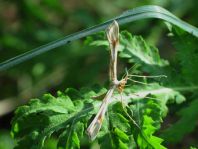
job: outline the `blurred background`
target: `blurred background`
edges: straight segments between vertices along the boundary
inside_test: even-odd
[[[198,0],[144,0],[111,0],[107,1],[103,0],[58,0],[0,0],[0,63],[8,59],[54,40],[58,39],[70,34],[103,22],[122,13],[123,11],[144,5],[158,5],[167,9],[180,18],[195,26],[198,26],[198,14],[197,12]],[[58,90],[64,91],[68,87],[78,88],[95,84],[104,84],[108,78],[108,64],[109,52],[103,49],[90,47],[84,44],[85,39],[82,39],[40,55],[28,61],[0,73],[0,149],[12,149],[15,142],[10,136],[9,132],[11,127],[10,123],[13,116],[13,112],[17,106],[26,103],[29,99],[39,97],[44,93],[49,92],[55,95]],[[165,59],[171,59],[174,53],[174,49],[170,41],[167,37],[168,30],[163,22],[151,19],[130,23],[121,27],[121,31],[127,29],[133,34],[142,35],[146,40],[150,44],[156,45],[160,50],[160,52]],[[51,149],[55,148],[55,140],[51,140],[47,142],[46,148]],[[172,149],[179,144],[174,146],[170,146]]]

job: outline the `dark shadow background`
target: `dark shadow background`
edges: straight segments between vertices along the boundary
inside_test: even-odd
[[[141,0],[111,0],[107,1],[101,0],[58,0],[5,0],[0,0],[0,63],[8,59],[42,45],[70,34],[92,26],[103,22],[122,13],[124,11],[138,6],[155,4],[164,7],[176,15],[194,26],[198,26],[198,14],[197,10],[198,0]],[[17,106],[27,102],[30,98],[39,97],[44,93],[49,92],[54,94],[59,90],[64,90],[68,87],[78,88],[91,85],[97,83],[103,85],[108,78],[108,51],[100,48],[95,48],[84,45],[84,39],[82,39],[40,55],[28,61],[0,73],[0,149],[12,149],[14,142],[9,135],[11,118],[13,117],[13,112]],[[142,35],[148,43],[156,45],[160,50],[163,58],[170,59],[174,53],[174,49],[166,35],[168,31],[163,22],[155,20],[144,20],[122,26],[121,30],[127,29],[133,34]],[[53,149],[56,141],[52,139],[47,144],[46,148]],[[170,148],[175,148],[183,146],[183,143],[174,145],[170,145]],[[188,136],[186,140],[192,140],[191,135],[198,137],[197,132]]]

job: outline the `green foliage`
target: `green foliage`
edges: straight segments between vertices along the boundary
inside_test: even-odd
[[[15,117],[12,122],[12,133],[14,137],[20,139],[16,148],[24,149],[28,146],[33,149],[41,148],[44,144],[45,139],[53,134],[58,135],[58,141],[57,148],[80,148],[80,141],[86,134],[85,129],[87,128],[88,122],[92,114],[96,113],[99,106],[99,102],[91,99],[90,98],[100,92],[104,92],[104,89],[93,88],[91,89],[83,89],[80,91],[73,89],[67,89],[64,93],[58,92],[58,97],[55,97],[49,94],[44,95],[42,99],[32,99],[28,105],[22,106],[16,110]],[[149,99],[140,99],[138,95],[136,99],[129,98],[128,102],[130,106],[123,110],[122,105],[119,101],[115,101],[110,104],[106,119],[98,136],[101,148],[106,148],[108,144],[109,148],[126,148],[138,146],[142,148],[166,148],[161,145],[163,140],[155,136],[154,134],[159,128],[163,118],[167,112],[165,107],[168,100],[173,100],[171,94],[175,94],[178,93],[169,89],[169,96],[163,96],[167,94],[167,92],[164,88],[156,84],[151,84],[147,87],[137,86],[127,88],[123,95],[125,97],[129,96],[128,93],[148,91],[153,97]],[[138,122],[138,127],[130,120],[129,115],[136,121]],[[156,92],[156,90],[161,90],[161,92]],[[157,97],[156,100],[152,98]],[[141,87],[142,91],[139,91]],[[37,142],[33,144],[32,142]]]
[[[0,149],[10,149],[14,148],[15,144],[15,142],[11,137],[9,133],[9,131],[4,130],[0,130]]]
[[[164,131],[162,136],[167,142],[171,142],[171,143],[175,142],[179,142],[185,135],[191,132],[195,129],[197,123],[198,115],[198,109],[197,111],[198,104],[198,100],[196,99],[194,99],[189,105],[189,106],[182,109],[178,112],[178,115],[180,118],[176,123]]]
[[[138,143],[142,149],[152,148],[161,149],[165,149],[165,147],[161,145],[163,139],[157,137],[152,134],[159,128],[160,122],[162,122],[162,115],[159,115],[162,113],[160,109],[160,106],[156,101],[152,100],[146,100],[147,104],[143,104],[145,105],[141,108],[141,111],[139,115],[143,118],[140,119],[142,120],[141,123],[143,130],[143,134],[139,134],[138,137]]]
[[[175,46],[177,50],[176,57],[179,63],[180,63],[180,67],[181,71],[182,79],[185,79],[185,83],[188,84],[198,84],[198,77],[195,76],[198,76],[198,68],[197,70],[198,62],[198,49],[197,45],[198,41],[198,38],[194,37],[180,29],[175,27],[172,32],[173,32],[173,36],[172,38],[174,45]]]
[[[169,136],[175,134],[175,140],[179,139],[194,129],[197,118],[197,113],[196,111],[197,101],[193,100],[189,107],[181,110],[180,115],[186,118],[182,118],[169,130],[162,132],[163,139],[159,137],[158,133],[164,118],[168,113],[168,109],[167,105],[175,103],[179,104],[184,102],[187,98],[177,90],[185,91],[187,87],[179,86],[178,88],[170,87],[166,87],[157,83],[146,83],[150,81],[143,77],[143,81],[148,85],[134,85],[129,83],[129,87],[126,88],[122,94],[125,103],[119,102],[120,96],[116,91],[109,106],[107,113],[101,129],[97,137],[97,141],[101,149],[126,149],[130,148],[153,149],[167,149],[164,145],[164,139],[167,143]],[[12,123],[12,134],[14,138],[18,139],[18,143],[15,149],[21,149],[29,147],[31,149],[41,149],[44,145],[46,139],[51,137],[52,135],[57,138],[57,148],[62,149],[77,149],[81,147],[82,140],[89,142],[86,132],[86,129],[95,114],[96,114],[101,102],[93,99],[92,96],[100,95],[106,91],[107,89],[95,86],[91,88],[84,88],[79,91],[69,87],[65,92],[58,92],[57,98],[47,93],[40,99],[32,99],[27,105],[19,107],[16,111]],[[159,70],[168,65],[167,61],[160,58],[157,48],[148,45],[141,36],[133,36],[126,31],[121,33],[120,38],[120,57],[126,59],[131,63],[138,63],[142,67],[158,66]],[[107,46],[107,42],[103,40],[94,41],[89,38],[86,43],[96,46]],[[186,126],[189,121],[192,122],[189,126],[189,130],[185,131],[182,126]],[[144,73],[141,70],[137,70],[138,74]],[[185,69],[185,65],[182,65],[180,70]],[[186,74],[191,74],[195,71]],[[175,128],[181,128],[178,130]]]
[[[159,138],[154,135],[153,135],[156,131],[160,129],[162,121],[162,118],[164,118],[168,112],[167,103],[172,102],[176,102],[180,103],[184,101],[186,99],[180,93],[169,88],[165,88],[159,85],[154,83],[155,84],[151,84],[148,86],[133,86],[132,88],[128,88],[124,91],[127,93],[135,93],[137,97],[142,95],[147,96],[147,98],[136,100],[136,104],[131,106],[131,108],[134,113],[135,117],[137,117],[140,125],[141,127],[141,132],[138,136],[138,142],[140,146],[140,148],[165,148],[161,144],[163,140],[163,139]]]
[[[172,36],[173,43],[177,50],[176,55],[177,61],[180,65],[179,69],[178,70],[180,74],[181,72],[181,77],[177,77],[183,84],[198,85],[198,80],[196,76],[198,75],[198,68],[197,70],[198,62],[198,47],[197,49],[198,38],[196,38],[178,28],[174,27],[171,31],[172,31]],[[171,126],[164,130],[161,136],[168,142],[172,143],[176,143],[182,140],[184,136],[185,136],[190,133],[195,129],[197,122],[198,118],[198,114],[197,107],[198,106],[197,93],[195,92],[189,97],[188,98],[190,101],[185,107],[180,109],[177,113],[179,120],[172,124]]]
[[[12,133],[15,138],[22,138],[18,143],[17,148],[25,148],[28,146],[33,149],[34,148],[40,148],[43,146],[45,139],[53,133],[58,131],[62,129],[62,133],[60,134],[59,139],[58,146],[66,148],[79,148],[79,138],[82,137],[83,131],[86,124],[81,122],[87,117],[85,117],[88,113],[93,107],[87,103],[88,99],[83,102],[82,98],[77,98],[73,101],[66,95],[60,92],[59,91],[57,99],[49,94],[44,95],[41,100],[37,99],[32,99],[28,105],[20,107],[16,111],[16,115],[12,122]],[[67,95],[71,91],[69,88],[66,92]],[[36,143],[32,144],[32,141]],[[72,91],[74,94],[73,90]]]
[[[85,130],[88,124],[88,120],[90,119],[92,114],[96,113],[100,102],[91,100],[91,96],[98,94],[92,89],[83,89],[79,91],[72,89],[67,89],[64,93],[58,92],[58,97],[55,97],[49,94],[44,95],[41,99],[32,99],[27,105],[19,107],[16,111],[15,116],[12,122],[12,135],[16,138],[20,139],[16,147],[22,149],[28,146],[32,149],[42,148],[44,144],[45,139],[55,133],[59,140],[57,146],[59,148],[65,148],[69,149],[74,148],[80,148],[80,141],[86,134]],[[98,136],[101,148],[106,148],[107,143],[110,148],[127,148],[136,144],[138,146],[145,148],[159,148],[157,147],[165,148],[161,145],[162,139],[158,138],[153,135],[158,129],[163,117],[164,109],[160,108],[160,103],[163,99],[158,100],[150,99],[144,100],[136,99],[135,103],[125,109],[122,108],[122,104],[118,101],[115,101],[110,104],[107,116],[102,129]],[[129,115],[135,120],[139,121],[139,127],[133,124],[131,120],[129,120]],[[71,98],[67,95],[73,95]],[[128,99],[130,103],[132,99]],[[32,142],[37,142],[33,144]]]
[[[121,51],[119,55],[122,58],[126,58],[131,63],[136,63],[144,65],[144,64],[149,65],[160,66],[160,67],[168,65],[168,61],[161,59],[157,48],[152,46],[148,45],[145,41],[141,36],[132,36],[129,32],[125,31],[122,31],[120,35],[120,45],[119,50]],[[97,46],[105,46],[107,49],[108,47],[108,42],[105,40],[101,40],[97,39],[96,41],[93,41],[93,39],[88,38],[86,42],[87,44],[90,43],[90,45]],[[96,36],[101,38],[103,36]]]
[[[152,137],[162,137],[168,148],[186,148],[197,148],[197,130],[195,125],[197,120],[196,109],[193,104],[197,105],[198,70],[197,39],[190,34],[197,35],[198,29],[180,20],[162,8],[154,6],[143,6],[146,4],[156,4],[164,7],[172,11],[177,16],[182,17],[196,26],[198,26],[197,0],[191,0],[181,3],[181,0],[167,1],[156,1],[152,0],[142,1],[134,0],[116,1],[112,6],[112,1],[106,1],[88,0],[78,3],[71,1],[44,0],[40,1],[30,0],[20,0],[18,1],[2,1],[0,9],[0,25],[1,29],[0,34],[0,62],[20,54],[22,55],[0,64],[0,112],[4,116],[0,118],[0,127],[8,129],[10,116],[6,114],[10,109],[15,107],[22,103],[27,99],[39,96],[45,92],[57,90],[63,90],[68,86],[78,88],[95,83],[103,84],[107,79],[108,59],[108,53],[104,51],[102,47],[82,46],[81,40],[76,40],[104,29],[112,20],[102,23],[100,22],[108,19],[124,10],[131,9],[131,7],[142,6],[122,13],[122,19],[117,19],[121,27],[133,32],[134,36],[127,33],[122,33],[121,40],[126,38],[126,41],[121,41],[128,47],[120,47],[120,56],[125,59],[119,59],[119,72],[124,72],[124,67],[130,68],[132,64],[140,64],[140,67],[135,71],[130,71],[134,74],[151,75],[165,74],[169,77],[160,81],[161,87],[158,83],[147,86],[134,85],[125,89],[124,96],[134,102],[128,102],[127,112],[138,124],[145,132],[143,137],[136,126],[131,127],[132,123],[124,111],[117,112],[112,102],[108,112],[98,139],[102,138],[102,134],[108,132],[112,132],[105,135],[106,139],[101,139],[100,145],[114,147],[126,148],[128,146],[131,148],[150,146],[144,139],[148,134],[147,139],[150,143]],[[81,148],[88,148],[88,141],[86,137],[81,140],[82,133],[86,130],[87,126],[82,127],[82,125],[89,124],[92,118],[91,115],[97,111],[95,107],[89,118],[82,122],[70,123],[65,127],[57,128],[52,137],[46,137],[44,145],[44,149],[54,149],[58,146],[60,147],[72,146],[76,147],[80,144]],[[16,137],[20,143],[24,142],[24,148],[30,148],[25,145],[32,145],[32,140],[36,140],[37,133],[42,134],[43,132],[40,127],[47,128],[51,122],[56,123],[60,120],[53,119],[54,113],[47,113],[48,106],[45,102],[38,108],[46,112],[45,117],[41,113],[36,111],[32,115],[25,111],[26,115],[20,114],[24,117],[33,116],[24,121],[24,125],[20,119],[20,127],[24,127],[28,130],[19,130],[24,132],[20,137]],[[164,24],[153,19],[146,19],[144,18],[154,18],[159,17],[176,25],[182,27],[183,30],[177,28],[173,30],[172,40],[176,50],[170,44],[170,40],[165,35]],[[88,99],[93,92],[80,91],[80,92],[70,88],[67,93],[62,93],[71,99],[73,104],[75,99],[85,101],[82,98]],[[5,149],[12,149],[15,143],[7,131],[0,131],[0,148]],[[168,59],[169,67],[166,61],[159,59],[159,53],[153,55],[152,52],[157,50],[151,44],[159,46],[161,56]],[[30,126],[35,130],[32,134],[36,138],[23,140],[29,134],[31,130],[25,126]],[[33,57],[35,58],[11,69],[4,70]],[[133,93],[143,95],[148,96],[144,99],[131,94]],[[65,106],[61,106],[56,102],[52,102],[65,112]],[[81,32],[70,34],[87,27],[91,27]],[[26,52],[46,43],[49,43],[30,52]],[[161,130],[159,130],[162,118],[165,119]],[[9,106],[4,106],[4,98],[6,102],[8,97]],[[154,81],[151,79],[143,79],[144,83]],[[98,95],[104,93],[107,89],[103,89]],[[116,103],[115,107],[121,107],[120,103]],[[143,144],[138,143],[138,135]],[[70,39],[74,39],[76,42],[69,43]],[[98,146],[97,140],[92,147]],[[138,19],[145,19],[145,21],[135,21]],[[67,134],[71,134],[67,140],[63,138],[67,138]],[[156,98],[156,100],[148,99],[149,97]],[[142,35],[145,39],[140,36],[135,36],[135,34]],[[153,66],[158,67],[154,72]],[[169,134],[175,138],[168,138]],[[96,90],[94,88],[90,88],[90,91]],[[56,50],[48,52],[45,51],[56,49]],[[104,35],[103,37],[95,40],[104,39]],[[155,145],[160,143],[159,139]],[[52,100],[59,98],[59,95]],[[58,108],[53,107],[52,111]],[[146,100],[150,103],[142,102]],[[142,111],[145,107],[147,111]],[[184,109],[188,113],[182,112]],[[101,25],[93,26],[99,23]],[[148,56],[149,53],[154,56]],[[45,123],[46,119],[50,121]],[[38,101],[43,100],[41,97]],[[64,100],[61,105],[65,104]],[[39,113],[38,117],[34,116]],[[143,67],[147,69],[139,69]],[[152,111],[149,115],[148,111]],[[166,119],[167,112],[169,114]],[[113,126],[112,130],[109,126]],[[64,38],[62,37],[71,34]],[[139,116],[137,109],[139,109]]]
[[[127,58],[128,58],[131,63],[135,62],[139,64],[141,63],[149,65],[165,66],[169,63],[168,62],[160,58],[157,47],[149,46],[141,36],[133,36],[129,33],[126,31],[121,33],[121,40],[120,38],[121,48],[119,48],[123,51],[120,53],[120,57]]]

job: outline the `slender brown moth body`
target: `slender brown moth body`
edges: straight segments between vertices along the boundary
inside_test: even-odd
[[[115,20],[108,28],[106,32],[108,41],[109,41],[110,51],[110,67],[109,69],[110,81],[114,82],[117,81],[117,55],[118,51],[119,39],[119,26],[117,22]]]
[[[117,54],[118,50],[117,50],[119,43],[119,26],[117,22],[115,21],[113,21],[113,22],[108,28],[106,32],[108,41],[109,41],[110,51],[110,62],[109,71],[110,79],[111,83],[110,88],[106,94],[103,100],[99,110],[97,114],[87,129],[88,134],[91,140],[94,140],[96,137],[102,125],[103,120],[105,116],[106,111],[108,107],[108,103],[112,96],[114,91],[117,87],[119,83],[119,82],[117,79]]]

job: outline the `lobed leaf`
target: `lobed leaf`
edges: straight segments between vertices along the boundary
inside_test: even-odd
[[[120,44],[121,42],[121,50],[120,57],[127,58],[128,58],[129,62],[134,62],[139,64],[144,63],[142,64],[161,66],[159,67],[168,65],[168,61],[161,59],[157,48],[152,46],[149,46],[141,36],[133,36],[129,33],[126,31],[125,31],[121,33]]]
[[[146,64],[147,65],[160,66],[160,67],[168,65],[168,61],[161,59],[157,48],[152,46],[148,45],[145,41],[141,36],[132,36],[131,33],[127,32],[128,31],[124,31],[120,33],[120,42],[119,51],[121,51],[119,55],[120,57],[128,59],[129,62],[132,63],[139,63],[137,64],[142,65]],[[93,46],[105,46],[107,49],[108,47],[108,42],[104,40],[94,40],[88,39],[90,40],[86,42]]]
[[[180,80],[185,82],[187,84],[198,84],[198,77],[197,79],[198,73],[198,68],[197,70],[198,62],[198,46],[197,48],[198,39],[190,34],[189,34],[178,28],[174,27],[172,30],[172,37],[173,43],[177,50],[176,53],[176,57],[177,61],[179,64],[179,70],[181,74],[181,77],[179,77]]]
[[[198,109],[197,111],[198,104],[198,100],[196,99],[194,99],[188,106],[182,109],[178,112],[178,114],[180,117],[180,119],[175,123],[168,128],[163,131],[162,135],[161,135],[163,139],[164,139],[168,142],[173,143],[179,142],[183,137],[194,130],[196,126],[198,118]]]
[[[12,123],[12,135],[17,139],[19,139],[17,146],[14,148],[26,148],[28,145],[32,149],[39,149],[43,147],[45,139],[50,136],[54,133],[59,131],[64,133],[59,134],[60,136],[60,140],[58,146],[69,148],[80,148],[80,137],[83,136],[85,124],[80,121],[86,121],[90,116],[89,112],[93,111],[93,105],[88,103],[88,100],[83,102],[83,95],[81,99],[77,98],[74,102],[64,93],[59,92],[57,98],[49,94],[45,95],[41,100],[37,99],[31,100],[26,106],[22,106],[17,109],[14,117]],[[61,140],[67,140],[66,143]],[[35,142],[33,146],[32,142]],[[65,92],[68,93],[68,90]],[[77,92],[78,94],[81,92]]]

